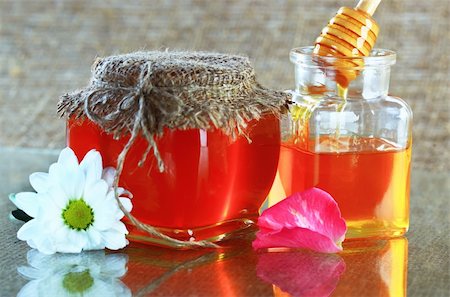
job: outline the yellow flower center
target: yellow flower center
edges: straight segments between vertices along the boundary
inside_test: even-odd
[[[91,226],[94,221],[94,213],[92,209],[82,198],[78,200],[70,200],[66,208],[63,210],[62,215],[65,223],[69,228],[74,229],[79,231],[84,230]]]
[[[62,282],[64,288],[70,293],[82,293],[91,287],[93,286],[94,280],[90,274],[88,269],[84,271],[80,272],[71,272],[66,274]]]

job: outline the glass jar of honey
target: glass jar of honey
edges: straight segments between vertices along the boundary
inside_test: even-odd
[[[228,55],[216,53],[192,52],[150,51],[100,58],[93,64],[91,81],[87,87],[61,97],[58,109],[67,121],[67,144],[81,160],[88,151],[95,149],[102,155],[103,166],[118,168],[114,183],[132,193],[133,210],[124,219],[129,231],[129,240],[179,248],[184,248],[223,240],[251,226],[258,216],[259,207],[267,196],[276,173],[280,147],[280,115],[287,111],[286,105],[289,95],[262,87],[256,80],[255,71],[247,57]]]
[[[412,110],[402,99],[388,95],[390,68],[396,61],[396,54],[390,50],[374,49],[368,57],[333,57],[317,56],[312,53],[313,47],[294,48],[290,54],[291,61],[295,64],[295,75],[296,87],[293,93],[293,102],[290,108],[290,113],[282,118],[281,129],[281,150],[276,181],[269,197],[269,205],[291,194],[313,187],[317,187],[330,193],[337,202],[348,227],[347,238],[380,237],[400,236],[407,231],[409,224],[409,187],[410,179]]]

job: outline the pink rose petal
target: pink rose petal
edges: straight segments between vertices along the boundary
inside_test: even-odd
[[[258,255],[258,263],[256,269],[258,277],[267,282],[271,283],[292,296],[312,297],[329,296],[335,289],[339,281],[341,275],[344,273],[346,265],[343,259],[337,255],[322,254],[306,251],[297,251],[295,252],[286,252],[264,253]]]
[[[258,220],[259,231],[256,239],[253,243],[254,249],[278,247],[304,248],[327,253],[337,252],[342,250],[341,244],[345,237],[346,227],[345,221],[342,219],[340,211],[337,204],[331,196],[326,192],[317,188],[312,188],[303,192],[293,194],[275,205],[267,209],[263,212]]]
[[[320,252],[331,253],[335,253],[340,251],[343,249],[335,243],[329,238],[319,233],[303,228],[284,228],[279,231],[266,233],[260,232],[257,234],[257,238],[253,244],[254,249],[265,248],[279,247],[296,248],[302,248],[309,249]]]

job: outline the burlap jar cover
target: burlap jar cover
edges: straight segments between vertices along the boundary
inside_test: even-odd
[[[215,247],[212,243],[204,241],[182,241],[168,237],[151,226],[139,221],[122,207],[117,195],[117,190],[119,179],[127,153],[138,136],[144,137],[149,144],[141,160],[141,166],[152,149],[160,171],[165,171],[154,137],[162,136],[164,129],[207,129],[218,128],[231,137],[246,136],[244,130],[249,121],[259,119],[264,114],[271,113],[278,116],[286,110],[288,94],[263,88],[256,80],[254,70],[247,57],[214,53],[190,52],[151,51],[133,53],[97,59],[93,65],[91,81],[86,88],[62,96],[58,104],[58,112],[62,117],[79,118],[86,117],[108,133],[113,134],[115,138],[132,135],[118,157],[114,187],[116,191],[116,200],[128,219],[138,228],[166,241],[168,246],[175,245],[179,247],[204,246]]]

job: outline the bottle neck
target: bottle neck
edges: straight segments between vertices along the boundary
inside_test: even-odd
[[[396,58],[395,52],[384,49],[373,49],[368,56],[318,56],[313,53],[313,47],[309,46],[292,49],[290,53],[290,60],[295,64],[296,92],[302,95],[317,95],[335,97],[345,97],[346,93],[348,99],[373,99],[387,96],[389,87],[390,73],[390,67],[395,64]]]
[[[390,66],[384,65],[380,66],[362,67],[359,69],[350,69],[342,70],[335,67],[310,67],[301,64],[296,66],[295,74],[296,88],[296,92],[305,96],[318,96],[347,99],[373,99],[388,96],[390,77]],[[349,81],[343,81],[340,77],[344,71],[350,71],[354,72],[354,78]]]

